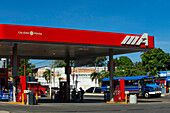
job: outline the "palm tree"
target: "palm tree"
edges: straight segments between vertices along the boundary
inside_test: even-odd
[[[50,77],[50,69],[46,69],[45,73],[44,71],[43,74],[43,78],[44,76],[47,82],[48,85],[48,80],[50,79],[49,75]]]
[[[91,73],[90,77],[92,81],[95,80],[95,87],[93,91],[93,94],[96,88],[97,80],[98,78],[98,83],[101,84],[102,78],[103,78],[101,73],[97,72],[92,72],[94,73]]]

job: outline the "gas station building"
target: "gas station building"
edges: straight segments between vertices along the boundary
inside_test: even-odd
[[[67,66],[65,67],[66,71],[67,79],[67,100],[70,100],[70,74],[71,70],[70,65],[70,60],[74,60],[76,65],[83,65],[89,63],[93,59],[97,57],[105,56],[109,56],[110,78],[113,78],[113,55],[123,54],[137,52],[142,52],[154,48],[154,36],[150,36],[146,33],[141,34],[143,35],[131,34],[122,33],[104,32],[99,31],[81,30],[74,29],[56,28],[48,27],[30,26],[20,25],[0,24],[0,58],[11,58],[13,66],[12,70],[13,72],[13,77],[18,76],[17,71],[17,63],[18,57],[28,59],[40,59],[61,60],[65,60]],[[113,97],[113,90],[112,79],[110,79],[110,99],[114,98]],[[15,83],[13,86],[13,90],[15,93]],[[15,94],[14,96],[14,102],[15,100]]]

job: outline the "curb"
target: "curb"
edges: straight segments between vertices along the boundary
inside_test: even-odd
[[[25,105],[24,103],[20,102],[9,102],[7,103],[14,104]]]
[[[83,95],[87,96],[85,95],[90,96],[104,96],[104,94],[100,94],[92,93],[86,93]]]
[[[166,93],[168,94],[161,94],[162,97],[166,96],[170,96],[170,93]]]
[[[105,102],[108,103],[114,103],[125,104],[129,104],[129,102],[121,102],[109,101]]]

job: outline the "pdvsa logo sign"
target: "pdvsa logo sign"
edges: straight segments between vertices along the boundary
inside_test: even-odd
[[[121,44],[124,45],[134,45],[138,46],[142,44],[145,44],[145,46],[148,46],[148,33],[144,33],[141,37],[137,36],[133,36],[127,35],[124,40],[123,40]]]
[[[18,31],[18,34],[25,34],[33,36],[34,35],[41,35],[43,34],[39,32],[29,31],[31,32],[26,31],[28,32],[24,31]]]

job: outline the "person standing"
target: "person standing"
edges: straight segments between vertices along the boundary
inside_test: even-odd
[[[80,88],[80,100],[83,101],[84,91],[80,86],[79,90]]]

